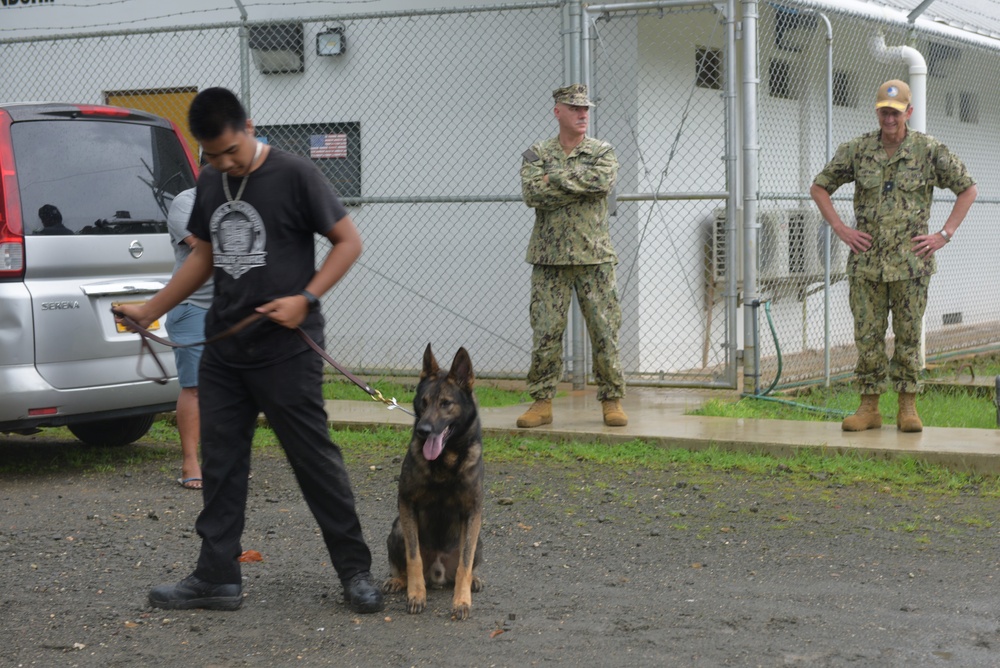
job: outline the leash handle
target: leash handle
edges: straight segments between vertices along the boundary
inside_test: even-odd
[[[153,349],[150,341],[172,348],[185,348],[210,344],[231,336],[265,318],[263,314],[255,312],[249,315],[228,329],[203,341],[185,344],[179,344],[156,335],[119,310],[112,308],[111,313],[130,329],[140,335],[141,346],[136,371],[139,377],[162,385],[168,382],[168,375],[164,366]],[[395,398],[385,399],[379,391],[373,389],[367,384],[338,363],[306,333],[300,327],[295,330],[309,347],[336,370],[369,395],[372,399],[387,405],[389,410],[398,409],[414,417],[413,413],[399,405]],[[142,370],[142,358],[147,351],[160,370],[160,377],[153,377],[145,375]]]
[[[264,318],[263,314],[255,312],[249,315],[225,331],[199,342],[180,344],[158,336],[142,326],[119,310],[112,308],[111,313],[130,329],[139,334],[144,341],[148,339],[165,346],[172,348],[187,348],[210,344],[231,336],[245,329],[252,324]]]
[[[153,334],[147,329],[139,325],[133,319],[113,307],[111,313],[125,325],[140,335],[140,352],[137,360],[136,373],[141,379],[152,381],[160,385],[168,384],[168,374],[163,364],[158,357],[152,347],[150,340],[171,347],[182,347],[182,346]],[[147,376],[142,369],[142,361],[146,351],[152,357],[160,372],[160,377]]]
[[[130,329],[140,335],[140,353],[137,360],[136,373],[140,378],[164,385],[169,382],[169,376],[163,364],[152,347],[151,341],[158,343],[167,347],[178,349],[206,345],[233,335],[259,320],[264,316],[259,313],[253,313],[223,332],[204,341],[185,344],[179,344],[154,334],[118,309],[112,308],[111,313]],[[152,358],[160,372],[160,376],[147,376],[142,369],[142,359],[147,352]]]

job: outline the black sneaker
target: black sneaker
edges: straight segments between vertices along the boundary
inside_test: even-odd
[[[375,613],[383,610],[385,606],[382,592],[372,584],[369,572],[361,572],[344,583],[344,597],[352,611],[362,614]]]
[[[234,610],[240,607],[243,599],[240,584],[215,584],[204,581],[191,574],[176,584],[160,585],[150,590],[149,601],[151,606],[164,609],[187,609],[200,608],[216,610]]]

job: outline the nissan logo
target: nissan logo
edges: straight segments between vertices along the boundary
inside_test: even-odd
[[[137,259],[141,257],[144,251],[143,247],[138,240],[133,240],[129,246],[129,252],[133,258]]]

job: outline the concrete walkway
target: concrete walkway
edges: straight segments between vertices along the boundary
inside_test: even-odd
[[[629,425],[619,429],[603,425],[600,405],[592,388],[559,397],[553,401],[554,423],[533,429],[518,429],[515,424],[526,405],[481,409],[484,432],[490,435],[519,435],[565,441],[570,440],[615,443],[638,439],[659,443],[668,447],[699,449],[714,446],[728,449],[788,455],[803,447],[821,448],[834,453],[857,451],[878,457],[910,456],[958,470],[1000,475],[1000,430],[926,427],[921,434],[902,434],[891,422],[879,430],[851,433],[842,431],[839,422],[809,422],[785,420],[757,420],[691,416],[683,414],[719,393],[647,388],[630,388],[623,405],[629,416]],[[388,410],[385,405],[374,401],[337,401],[326,403],[331,425],[340,428],[357,428],[394,425],[406,430],[413,426],[413,418],[398,410]]]

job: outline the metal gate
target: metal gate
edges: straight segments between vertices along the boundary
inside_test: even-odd
[[[618,272],[625,323],[622,330],[622,362],[631,384],[667,384],[675,386],[736,387],[737,288],[739,248],[736,210],[735,85],[734,4],[665,1],[587,6],[584,11],[585,30],[581,55],[580,79],[589,81],[598,105],[594,112],[593,134],[614,144],[620,163],[616,213],[612,221],[613,238],[620,257]]]

